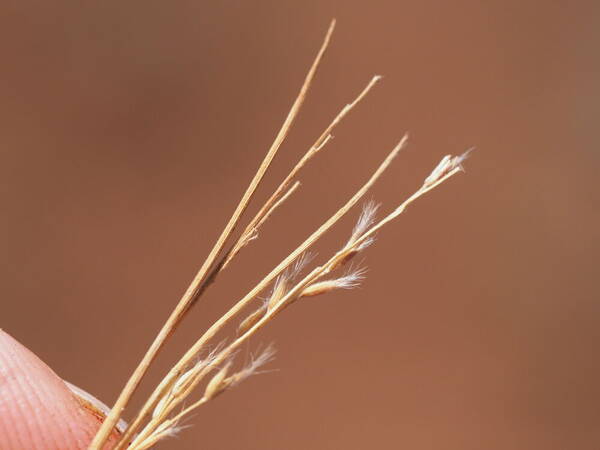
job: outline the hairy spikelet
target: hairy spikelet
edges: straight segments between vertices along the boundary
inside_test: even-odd
[[[227,388],[229,384],[227,381],[227,374],[231,365],[231,362],[229,362],[214,375],[207,385],[205,390],[204,397],[205,399],[209,400],[213,398],[223,392]]]
[[[357,222],[352,232],[352,234],[347,244],[348,247],[353,244],[375,221],[376,215],[380,205],[371,200],[365,204]],[[366,247],[363,242],[362,245]]]
[[[358,287],[363,279],[366,271],[364,267],[350,271],[345,275],[341,277],[329,280],[319,281],[305,288],[300,295],[302,297],[310,297],[341,289],[352,289]]]
[[[238,326],[237,335],[242,335],[255,325],[266,313],[269,305],[265,303],[258,308],[247,316]]]
[[[423,186],[430,186],[434,184],[441,179],[446,175],[455,169],[459,169],[462,171],[464,171],[462,164],[468,157],[473,150],[474,149],[470,149],[458,156],[446,155],[440,162],[432,172],[426,179]]]
[[[260,368],[273,360],[275,354],[275,350],[273,346],[269,345],[255,357],[251,357],[251,361],[241,370],[229,378],[230,380],[228,387],[233,387],[250,377],[261,373]]]

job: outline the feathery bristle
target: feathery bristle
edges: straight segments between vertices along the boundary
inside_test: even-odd
[[[462,154],[458,156],[446,155],[431,173],[424,181],[424,187],[431,186],[447,174],[455,169],[459,168],[460,170],[464,171],[462,164],[468,157],[470,153],[475,149],[471,148]]]
[[[376,214],[381,204],[376,203],[372,200],[369,200],[363,207],[362,211],[356,224],[352,231],[352,235],[349,241],[349,244],[353,243],[359,237],[373,224],[375,220]]]
[[[263,350],[255,357],[253,356],[250,361],[242,370],[235,374],[231,378],[231,382],[230,386],[232,387],[247,379],[247,378],[261,373],[260,368],[265,365],[272,361],[276,352],[273,346],[269,345]]]

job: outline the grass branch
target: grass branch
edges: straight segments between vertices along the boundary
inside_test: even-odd
[[[322,45],[305,79],[300,91],[274,141],[231,217],[205,261],[171,314],[163,326],[122,390],[109,414],[104,421],[90,445],[89,449],[98,450],[102,448],[149,367],[167,339],[172,333],[191,306],[209,283],[213,281],[218,271],[210,271],[226,243],[238,224],[252,197],[263,178],[278,150],[283,142],[300,110],[320,62],[327,48],[335,26],[335,19],[330,25]]]

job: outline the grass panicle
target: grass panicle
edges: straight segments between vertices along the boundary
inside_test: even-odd
[[[414,193],[380,219],[375,218],[381,206],[371,201],[366,203],[346,243],[318,265],[313,264],[314,259],[310,250],[319,239],[333,228],[355,205],[361,201],[405,146],[408,138],[406,134],[392,149],[371,175],[346,202],[291,252],[203,333],[178,360],[151,393],[121,436],[116,448],[135,450],[150,448],[161,440],[173,436],[183,428],[182,420],[192,412],[260,371],[275,355],[270,345],[244,365],[239,365],[237,355],[245,343],[289,306],[304,299],[335,291],[356,288],[365,277],[366,269],[354,265],[353,258],[374,243],[376,234],[386,225],[403,213],[410,204],[462,170],[462,164],[468,153],[458,156],[445,156]],[[284,204],[289,208],[289,199],[300,185],[297,177],[302,168],[331,141],[333,130],[366,96],[382,77],[374,76],[354,100],[342,108],[262,205],[236,238],[234,234],[249,204],[299,112],[320,62],[328,46],[335,25],[333,21],[287,117],[253,178],[205,261],[126,384],[89,448],[98,450],[103,448],[106,440],[157,354],[177,326],[221,271],[226,269],[243,248],[258,238],[260,229],[272,214]],[[229,325],[238,323],[234,336],[225,336],[220,344],[214,346],[213,341]]]

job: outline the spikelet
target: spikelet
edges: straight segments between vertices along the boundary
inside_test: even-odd
[[[173,389],[174,392],[180,391],[180,390],[184,389],[186,385],[191,378],[197,373],[198,365],[191,369],[187,371],[178,378],[175,383]]]
[[[237,334],[239,336],[243,334],[251,328],[265,315],[267,311],[275,307],[288,291],[291,282],[313,258],[313,254],[309,252],[304,252],[292,266],[276,279],[274,286],[271,293],[262,306],[251,313],[238,325]]]
[[[255,325],[265,314],[267,311],[267,306],[268,305],[264,304],[245,318],[238,326],[237,333],[238,336],[242,335]]]
[[[456,168],[460,168],[460,170],[464,171],[462,164],[468,157],[470,153],[475,149],[471,148],[462,154],[458,156],[446,155],[440,162],[427,178],[425,179],[423,187],[428,187],[434,184],[447,174]]]
[[[365,269],[358,269],[352,271],[346,275],[336,279],[326,280],[314,283],[305,288],[300,295],[300,297],[310,297],[326,293],[340,289],[352,289],[357,287],[360,285],[360,281],[364,278]]]
[[[227,380],[227,374],[231,365],[231,360],[226,365],[221,368],[213,377],[207,385],[205,391],[204,395],[204,399],[208,400],[212,399],[226,390],[230,383]]]
[[[152,416],[153,419],[159,417],[165,410],[165,408],[168,402],[172,397],[171,392],[169,392],[169,394],[162,397],[157,404],[153,411]]]
[[[347,250],[343,258],[333,268],[333,269],[346,264],[354,258],[359,253],[371,245],[375,241],[375,237],[370,237],[362,242],[358,245],[354,245],[357,241],[375,221],[376,214],[380,206],[380,205],[373,201],[369,201],[364,206],[357,222],[353,229],[352,233],[344,248]]]
[[[272,360],[275,354],[275,350],[272,345],[268,345],[257,357],[252,357],[250,363],[245,366],[242,370],[229,377],[229,383],[227,387],[231,387],[235,386],[251,376],[261,373],[258,369],[268,363]]]
[[[267,302],[267,309],[271,309],[275,307],[283,297],[287,291],[289,282],[289,277],[287,273],[285,273],[278,277],[272,292]]]
[[[267,310],[270,310],[274,308],[288,292],[292,282],[309,262],[313,259],[313,253],[307,252],[301,255],[295,263],[280,276],[277,279],[270,297],[267,302]],[[292,302],[294,299],[288,299],[288,302]]]
[[[380,205],[371,200],[364,205],[358,220],[354,228],[353,229],[352,234],[346,246],[348,247],[355,243],[362,235],[375,221],[376,214],[380,206]],[[366,245],[362,242],[361,247]]]

